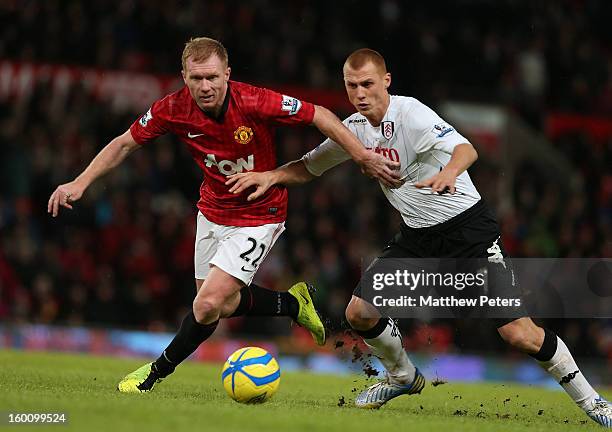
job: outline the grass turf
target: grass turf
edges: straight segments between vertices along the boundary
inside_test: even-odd
[[[6,419],[7,412],[67,412],[69,420],[67,425],[8,426],[13,430],[26,430],[133,431],[275,431],[410,431],[450,430],[457,431],[579,431],[604,430],[588,419],[563,392],[509,384],[445,384],[434,387],[428,382],[422,394],[395,399],[379,410],[361,410],[352,406],[351,402],[356,393],[369,382],[359,376],[335,376],[304,373],[282,373],[279,392],[267,403],[260,405],[242,405],[233,401],[225,394],[220,381],[220,365],[185,364],[151,393],[143,395],[125,395],[116,391],[116,384],[124,375],[141,365],[143,361],[80,355],[24,352],[0,350],[0,411]],[[347,403],[339,407],[341,396]]]

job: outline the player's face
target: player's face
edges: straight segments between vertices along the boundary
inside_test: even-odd
[[[354,69],[347,65],[343,68],[345,86],[349,100],[361,114],[370,120],[378,122],[382,120],[387,109],[389,102],[388,88],[391,81],[391,77],[389,73],[385,73],[378,68],[374,63],[369,62],[358,69]]]
[[[230,68],[223,63],[215,54],[205,60],[200,62],[194,62],[191,57],[187,58],[185,68],[182,73],[185,84],[189,89],[191,95],[199,107],[206,112],[217,112],[222,106],[227,90],[227,84],[230,74]]]

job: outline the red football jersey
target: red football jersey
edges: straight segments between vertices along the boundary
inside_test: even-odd
[[[232,226],[253,226],[281,222],[286,219],[287,203],[287,190],[281,186],[272,186],[262,197],[250,203],[246,199],[252,189],[237,195],[229,193],[229,187],[225,185],[228,175],[248,171],[268,171],[277,167],[275,149],[273,142],[274,126],[279,125],[307,125],[312,123],[314,115],[314,105],[262,88],[230,80],[222,112],[218,119],[210,117],[199,108],[186,87],[155,102],[146,114],[132,124],[130,130],[135,142],[144,144],[165,133],[173,133],[186,143],[195,160],[204,172],[204,180],[200,189],[200,199],[197,206],[207,219],[218,224]]]

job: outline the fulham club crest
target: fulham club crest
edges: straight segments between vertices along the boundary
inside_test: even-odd
[[[388,140],[389,140],[393,137],[394,131],[394,122],[392,121],[385,121],[381,122],[381,130],[384,137]]]

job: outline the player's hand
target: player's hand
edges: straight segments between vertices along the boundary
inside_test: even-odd
[[[54,217],[58,216],[60,206],[73,210],[73,206],[71,204],[80,199],[86,188],[76,181],[72,181],[72,182],[60,185],[56,189],[52,194],[48,202],[48,212]]]
[[[434,176],[426,180],[416,183],[415,186],[420,189],[423,188],[430,187],[432,191],[432,194],[435,193],[441,194],[447,192],[447,191],[454,195],[456,189],[455,186],[456,174],[449,170],[445,168]]]
[[[377,179],[384,185],[389,188],[396,188],[401,186],[403,182],[400,178],[400,162],[391,161],[380,154],[369,150],[365,159],[360,162],[361,170],[366,176]]]
[[[232,185],[229,191],[234,194],[239,194],[249,188],[254,186],[256,187],[255,191],[248,195],[247,201],[253,201],[261,196],[274,184],[272,176],[270,172],[247,172],[245,173],[239,173],[228,176],[228,180],[224,183],[227,185]]]

